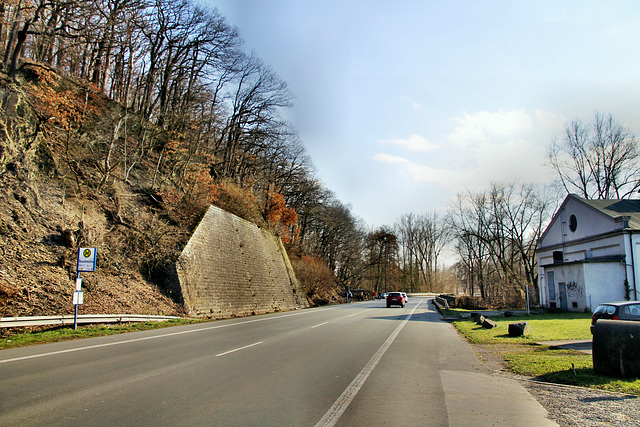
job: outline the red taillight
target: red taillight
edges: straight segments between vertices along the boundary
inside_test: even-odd
[[[619,319],[618,315],[614,315],[612,319],[613,320],[619,320]]]

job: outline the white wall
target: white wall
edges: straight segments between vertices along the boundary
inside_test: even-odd
[[[556,215],[553,222],[546,231],[541,246],[560,245],[569,243],[573,241],[609,232],[623,228],[623,224],[615,222],[615,220],[607,216],[601,212],[581,202],[574,198],[569,198],[561,209]],[[569,223],[571,215],[575,215],[577,219],[577,227],[575,231],[569,230]]]
[[[640,282],[640,236],[635,234],[631,236],[631,243],[633,259],[634,261],[632,265],[629,265],[632,263],[627,262],[627,276],[629,279],[631,290],[630,300],[640,300],[640,289],[638,289],[638,285]],[[632,282],[631,278],[635,279]]]
[[[547,265],[553,263],[553,251],[563,251],[565,262],[578,261],[597,257],[621,255],[625,255],[625,235],[621,234],[619,235],[609,236],[596,240],[584,240],[579,242],[567,243],[562,247],[539,250],[538,255],[539,265]]]
[[[624,263],[618,262],[610,262],[608,263],[589,263],[584,265],[585,274],[586,292],[588,299],[587,304],[589,305],[589,309],[593,312],[598,305],[605,302],[623,301],[625,296],[625,290],[624,283],[626,275]]]
[[[544,279],[540,286],[543,291],[545,296],[543,305],[549,307],[549,302],[555,302],[555,308],[561,308],[560,291],[559,283],[565,283],[567,299],[567,307],[569,311],[584,311],[587,301],[584,289],[585,289],[584,263],[573,263],[571,264],[558,264],[545,268]],[[555,298],[550,300],[548,293],[547,273],[551,271],[554,273],[554,280]],[[572,306],[575,301],[577,307]]]

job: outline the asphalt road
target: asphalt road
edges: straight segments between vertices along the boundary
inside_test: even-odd
[[[492,374],[477,358],[469,345],[459,338],[452,326],[444,322],[425,298],[412,298],[405,308],[386,308],[382,300],[222,321],[150,331],[0,351],[0,425],[39,426],[73,425],[138,426],[352,426],[403,425],[465,426],[476,425],[554,425],[545,418],[546,412],[517,382]]]

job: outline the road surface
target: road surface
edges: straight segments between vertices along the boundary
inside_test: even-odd
[[[387,308],[382,300],[281,313],[0,351],[0,426],[112,425],[125,426],[351,426],[404,425],[463,426],[506,425],[556,425],[546,419],[546,411],[515,381],[493,374],[477,359],[470,346],[459,337],[451,325],[442,321],[426,298],[412,298],[405,308]]]

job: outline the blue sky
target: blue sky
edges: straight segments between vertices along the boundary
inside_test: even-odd
[[[548,182],[551,176],[544,164],[546,150],[552,138],[562,132],[565,123],[577,118],[591,122],[594,112],[611,113],[637,135],[640,128],[640,1],[501,0],[437,1],[422,0],[203,0],[207,6],[216,7],[240,32],[248,51],[252,50],[288,83],[295,96],[295,107],[289,114],[325,185],[370,226],[391,225],[405,213],[445,212],[460,191],[488,189],[491,182]]]

